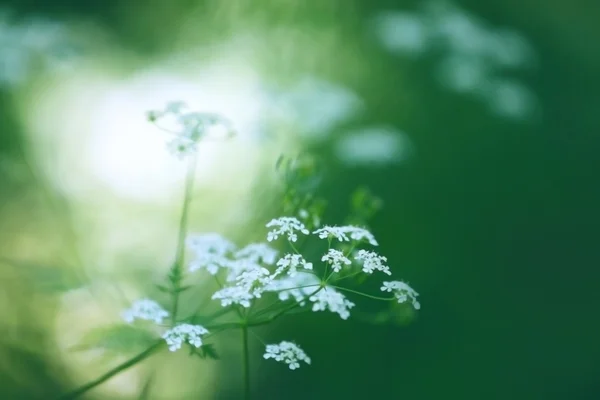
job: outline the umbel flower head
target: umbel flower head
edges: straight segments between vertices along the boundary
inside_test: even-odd
[[[270,242],[279,238],[279,236],[287,235],[288,240],[292,242],[297,242],[297,232],[300,232],[306,235],[310,234],[309,233],[304,224],[294,217],[281,217],[279,218],[273,219],[268,223],[266,225],[267,228],[275,228],[268,232],[267,240]]]
[[[276,263],[278,267],[274,274],[273,273],[274,277],[279,275],[285,271],[287,271],[288,276],[295,276],[299,267],[304,269],[311,270],[313,269],[313,264],[307,261],[299,254],[287,254]]]
[[[351,265],[351,260],[344,256],[344,253],[338,250],[334,249],[329,249],[327,253],[321,258],[321,261],[329,263],[331,265],[334,272],[338,272],[342,269],[343,265]]]
[[[346,226],[324,226],[324,227],[314,231],[313,233],[318,235],[322,239],[336,239],[341,242],[355,241],[358,242],[365,241],[374,246],[377,246],[378,244],[373,235],[366,229],[350,225]]]
[[[420,307],[420,304],[417,299],[418,293],[407,284],[401,281],[392,281],[390,282],[383,282],[383,286],[381,288],[382,291],[387,292],[393,292],[395,296],[399,303],[404,303],[410,299],[414,308],[419,311]]]
[[[363,266],[362,270],[366,273],[371,274],[376,270],[381,271],[388,275],[392,275],[389,267],[384,263],[387,262],[387,257],[381,256],[374,252],[363,250],[359,250],[355,258],[355,259],[363,262]]]
[[[266,345],[266,350],[263,356],[266,359],[273,359],[279,362],[283,362],[289,366],[289,369],[294,370],[300,367],[300,360],[310,365],[311,361],[310,359],[302,349],[294,343],[286,341],[283,341],[278,344],[272,344]]]
[[[121,315],[123,319],[128,323],[132,323],[136,319],[152,321],[158,324],[162,323],[163,319],[168,317],[169,313],[165,310],[156,302],[152,300],[144,298],[134,302],[130,308],[123,311]]]
[[[197,146],[200,139],[208,134],[212,127],[219,126],[224,127],[227,132],[227,136],[231,136],[233,132],[229,121],[218,115],[210,113],[193,112],[187,112],[188,107],[184,102],[178,101],[167,103],[165,107],[161,110],[152,110],[146,113],[148,121],[156,123],[160,120],[167,119],[173,126],[166,130],[173,137],[167,142],[167,147],[170,152],[179,158],[183,158],[188,155],[193,154],[197,151]]]
[[[200,325],[180,324],[165,332],[162,337],[166,342],[169,347],[169,350],[173,352],[181,348],[182,344],[186,342],[195,347],[198,348],[202,346],[202,341],[201,336],[206,335],[209,331]]]
[[[313,303],[312,311],[323,311],[328,310],[337,314],[344,320],[348,319],[350,315],[350,311],[348,311],[356,305],[347,299],[343,294],[330,287],[326,287],[309,298]]]
[[[261,262],[268,265],[271,265],[275,263],[278,251],[272,248],[268,245],[264,243],[252,243],[240,250],[235,253],[235,257],[239,259],[246,259],[250,260],[254,262]]]
[[[227,255],[231,252],[235,250],[235,245],[217,233],[208,233],[204,234],[198,234],[189,236],[186,241],[187,247],[195,253],[195,258],[190,262],[189,267],[190,273],[200,269],[206,269],[210,274],[214,275],[218,272],[219,268],[226,268],[229,262]]]

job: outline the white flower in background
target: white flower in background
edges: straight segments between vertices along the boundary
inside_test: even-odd
[[[152,321],[158,324],[162,323],[163,319],[168,317],[169,313],[165,310],[155,301],[148,299],[141,299],[134,302],[130,308],[123,311],[121,315],[123,319],[128,323],[132,323],[136,319]]]
[[[388,282],[383,282],[383,286],[381,288],[382,291],[387,292],[393,292],[395,296],[399,303],[403,303],[410,299],[412,303],[414,308],[418,310],[420,309],[420,303],[417,301],[418,293],[407,284],[401,281],[392,281]]]
[[[235,253],[235,257],[239,259],[248,259],[255,262],[263,262],[264,264],[271,265],[275,263],[276,258],[279,252],[268,245],[264,243],[254,243],[248,245]]]
[[[241,286],[230,286],[219,290],[213,294],[211,298],[214,300],[221,300],[221,307],[226,307],[233,304],[237,304],[241,305],[246,308],[250,307],[251,303],[255,296],[246,288]]]
[[[254,296],[259,297],[263,290],[263,287],[271,282],[271,275],[269,270],[257,264],[251,262],[247,262],[245,267],[240,271],[235,279],[236,281],[236,285],[245,288],[249,290],[253,289]]]
[[[363,166],[385,166],[400,163],[407,160],[413,153],[414,148],[408,136],[404,132],[386,127],[370,127],[345,133],[336,143],[334,149],[336,157],[343,163],[348,166],[354,167]]]
[[[367,241],[371,245],[378,246],[378,242],[377,242],[372,234],[366,229],[354,226],[345,226],[340,228],[347,234],[349,234],[350,238],[355,241]]]
[[[363,250],[359,250],[355,258],[355,259],[363,262],[363,270],[365,273],[372,274],[376,270],[381,271],[388,275],[392,275],[389,267],[384,263],[387,262],[387,257],[381,256],[374,252]]]
[[[214,128],[219,126],[223,127],[226,132],[226,137],[231,136],[233,130],[230,125],[229,121],[215,114],[198,112],[193,111],[189,112],[182,112],[188,107],[185,103],[180,101],[168,102],[163,110],[151,110],[146,113],[147,118],[150,122],[157,123],[160,119],[159,127],[175,137],[167,143],[167,147],[170,152],[179,158],[183,158],[188,155],[196,153],[199,140],[203,137],[216,131]]]
[[[278,298],[282,301],[287,301],[292,298],[302,306],[304,306],[307,299],[313,292],[315,292],[320,283],[320,281],[314,274],[299,272],[293,276],[286,275],[280,279],[276,279],[269,283],[265,288],[265,292],[278,292]]]
[[[344,253],[338,250],[333,249],[329,249],[328,253],[325,254],[320,260],[324,262],[328,262],[331,266],[334,272],[338,272],[342,269],[343,265],[351,265],[351,260],[345,257]]]
[[[372,245],[377,246],[378,244],[373,235],[368,231],[366,229],[354,226],[324,226],[324,227],[314,231],[313,234],[317,234],[321,239],[329,239],[334,238],[341,242],[353,240],[356,241],[362,241],[364,240],[368,242]]]
[[[325,287],[324,289],[312,295],[309,299],[313,303],[312,311],[324,311],[328,310],[335,313],[339,314],[340,317],[345,320],[349,318],[350,314],[350,309],[356,305],[350,301],[342,294],[330,287]]]
[[[297,232],[301,232],[303,234],[308,235],[309,233],[304,224],[300,222],[297,218],[293,217],[281,217],[279,218],[273,219],[268,223],[266,225],[267,228],[275,228],[268,232],[267,240],[270,242],[279,238],[279,236],[287,235],[288,240],[292,242],[297,242]]]
[[[305,260],[301,255],[297,254],[287,254],[276,263],[277,267],[278,267],[273,275],[274,277],[279,275],[286,271],[289,276],[295,276],[299,267],[300,268],[311,270],[313,269],[313,264]]]
[[[300,367],[300,360],[310,365],[311,361],[302,349],[292,342],[283,341],[278,344],[272,344],[266,345],[266,353],[262,356],[266,359],[273,359],[279,362],[283,362],[288,365],[291,370],[294,370]]]
[[[206,269],[210,274],[214,275],[218,272],[219,268],[228,268],[230,261],[226,255],[235,250],[235,246],[231,242],[220,235],[215,233],[210,233],[206,234],[189,235],[186,242],[188,248],[195,253],[195,258],[190,262],[189,267],[190,273],[200,269]]]
[[[173,352],[181,348],[182,344],[186,342],[195,347],[198,348],[202,346],[202,342],[201,337],[209,332],[209,331],[200,325],[180,324],[165,332],[162,337],[166,342],[169,347],[169,350]]]

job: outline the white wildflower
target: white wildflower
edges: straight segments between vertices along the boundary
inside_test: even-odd
[[[216,233],[208,233],[204,234],[199,234],[189,235],[186,241],[187,247],[196,252],[207,252],[222,255],[235,250],[235,245],[224,237]]]
[[[300,232],[306,235],[310,234],[309,233],[304,224],[300,222],[297,218],[293,217],[281,217],[279,218],[273,219],[268,223],[266,225],[267,228],[275,228],[268,232],[267,240],[270,242],[274,240],[278,239],[279,236],[287,235],[288,240],[292,242],[297,242],[297,232]]]
[[[323,311],[327,310],[339,314],[340,317],[345,320],[349,318],[350,314],[349,310],[356,305],[350,301],[342,294],[330,287],[325,287],[324,289],[311,296],[309,300],[313,302],[312,311]]]
[[[301,255],[297,254],[287,254],[276,263],[277,267],[278,267],[273,275],[274,277],[279,275],[286,271],[289,276],[295,276],[299,267],[300,268],[311,270],[313,269],[313,264],[305,260]]]
[[[190,263],[189,268],[190,272],[205,268],[210,274],[214,275],[218,272],[219,268],[225,268],[229,266],[230,261],[226,255],[235,250],[235,245],[220,235],[215,233],[191,235],[186,240],[187,246],[195,253],[195,257]]]
[[[342,227],[330,226],[324,226],[324,227],[314,231],[313,233],[318,235],[322,239],[327,239],[334,238],[341,242],[350,240],[346,234]]]
[[[229,306],[233,304],[238,304],[243,306],[247,308],[251,305],[250,301],[255,297],[247,288],[239,286],[230,286],[219,290],[213,294],[212,299],[221,301],[221,306],[225,307]]]
[[[377,246],[378,244],[373,235],[368,231],[366,229],[354,226],[324,226],[324,227],[314,231],[313,233],[318,235],[322,239],[336,239],[341,242],[347,242],[351,240],[359,242],[364,240],[372,245]]]
[[[384,263],[387,262],[387,257],[381,256],[374,252],[363,250],[359,250],[355,258],[355,259],[363,262],[363,266],[362,270],[366,273],[371,274],[376,270],[381,271],[388,275],[392,275],[389,267]]]
[[[176,136],[167,142],[167,148],[170,153],[180,159],[182,159],[191,154],[196,153],[197,149],[197,142],[185,136]]]
[[[287,301],[292,298],[302,306],[304,306],[306,300],[316,289],[320,282],[314,274],[299,272],[293,276],[287,276],[287,275],[280,279],[276,279],[272,281],[265,287],[265,291],[272,292],[278,292],[278,298],[282,301]]]
[[[320,261],[327,262],[331,265],[334,272],[338,272],[342,269],[343,265],[341,264],[347,265],[351,265],[351,260],[344,256],[344,253],[338,250],[333,249],[329,249],[328,253],[325,254]]]
[[[414,308],[418,310],[420,309],[420,304],[417,299],[418,293],[407,284],[401,281],[392,281],[390,282],[383,282],[383,286],[381,288],[382,291],[387,292],[393,292],[395,296],[399,303],[403,303],[410,299]]]
[[[255,262],[261,262],[261,261],[265,264],[270,265],[274,264],[278,253],[278,251],[264,243],[254,243],[248,245],[242,249],[235,253],[236,258],[241,259],[248,259]]]
[[[169,350],[173,352],[181,348],[182,344],[186,342],[195,347],[198,348],[202,346],[201,336],[207,334],[208,330],[199,325],[184,324],[180,324],[166,331],[162,337],[169,346]]]
[[[136,319],[152,321],[158,324],[162,323],[163,319],[168,317],[169,313],[165,310],[155,301],[148,299],[141,299],[134,302],[130,308],[123,311],[121,315],[123,319],[128,323],[132,323]]]
[[[257,264],[248,264],[252,267],[247,267],[239,273],[236,279],[236,285],[245,288],[250,291],[250,289],[255,297],[259,297],[264,290],[264,286],[270,283],[271,279],[270,271],[267,269]]]
[[[272,344],[266,345],[266,350],[263,356],[266,360],[271,358],[279,362],[283,362],[288,365],[291,370],[294,370],[300,367],[300,360],[310,365],[311,361],[302,349],[292,342],[283,341],[278,344]]]
[[[345,226],[340,228],[346,233],[349,234],[351,239],[355,241],[367,241],[371,245],[378,246],[378,242],[377,242],[372,234],[366,229],[354,226]]]

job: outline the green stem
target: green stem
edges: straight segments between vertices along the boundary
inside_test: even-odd
[[[144,351],[119,365],[98,378],[83,385],[77,389],[67,394],[60,396],[55,400],[71,400],[76,398],[105,382],[121,372],[133,366],[147,358],[156,352],[161,347],[165,344],[165,341],[161,339]]]
[[[248,330],[248,326],[243,324],[241,331],[242,330],[243,359],[243,368],[244,390],[244,400],[250,400],[250,368],[249,361]]]
[[[171,315],[172,325],[175,325],[177,316],[180,291],[179,290],[183,275],[183,267],[185,256],[185,241],[187,233],[189,208],[193,191],[193,186],[195,177],[195,173],[197,161],[197,156],[193,154],[188,167],[185,185],[185,190],[178,234],[176,254],[172,272],[173,282],[172,305],[172,310]]]
[[[303,301],[298,301],[287,307],[282,310],[274,315],[265,320],[260,321],[252,322],[248,324],[249,327],[256,326],[264,325],[272,322],[284,314],[299,306],[306,300],[301,300]],[[325,287],[321,285],[317,290],[313,292],[306,296],[308,298],[314,295],[320,291]]]
[[[331,287],[344,291],[350,292],[356,294],[373,299],[377,300],[386,301],[390,301],[395,300],[395,297],[387,298],[382,297],[374,296],[364,293],[350,289],[333,285],[328,285]]]

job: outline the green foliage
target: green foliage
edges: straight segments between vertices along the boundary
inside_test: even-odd
[[[355,190],[351,196],[350,202],[351,212],[348,221],[351,224],[360,225],[362,226],[367,225],[368,221],[383,207],[383,202],[380,198],[375,196],[367,187],[360,187]]]
[[[140,351],[146,349],[156,343],[157,338],[155,334],[145,329],[131,325],[118,324],[94,329],[85,335],[80,344],[73,346],[70,350],[77,351],[85,351],[100,348],[117,353],[127,353]]]
[[[192,347],[194,346],[190,346],[190,355],[197,356],[202,359],[206,359],[219,360],[220,358],[213,344],[206,344],[198,348]]]

